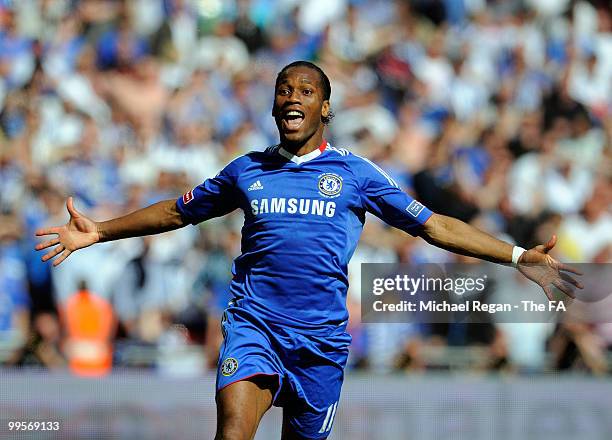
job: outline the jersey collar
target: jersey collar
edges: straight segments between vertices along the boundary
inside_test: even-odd
[[[305,162],[309,161],[317,157],[323,153],[327,147],[327,143],[326,139],[323,139],[321,145],[316,149],[311,152],[304,155],[300,156],[295,155],[286,150],[282,147],[279,148],[278,153],[284,157],[298,165]]]

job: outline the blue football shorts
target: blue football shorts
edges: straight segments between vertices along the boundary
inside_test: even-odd
[[[351,337],[343,328],[331,331],[313,333],[298,332],[292,328],[269,325],[250,311],[238,306],[230,306],[225,312],[221,323],[224,341],[220,349],[216,386],[217,392],[233,383],[260,375],[277,376],[278,385],[273,398],[273,405],[283,407],[284,422],[298,435],[311,439],[324,439],[330,434],[337,411]]]

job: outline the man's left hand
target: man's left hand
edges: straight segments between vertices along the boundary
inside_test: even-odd
[[[554,300],[552,285],[570,297],[575,299],[575,288],[583,289],[583,285],[567,273],[578,275],[583,274],[575,268],[566,264],[559,262],[549,255],[550,250],[554,247],[558,238],[554,235],[546,244],[539,245],[524,252],[518,260],[517,269],[526,277],[541,286],[550,301]]]

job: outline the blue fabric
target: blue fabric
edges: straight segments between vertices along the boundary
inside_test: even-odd
[[[330,331],[339,326],[345,327],[348,316],[346,301],[348,285],[347,266],[361,234],[366,212],[370,212],[391,225],[415,235],[431,214],[429,210],[402,191],[386,173],[366,159],[328,146],[319,156],[299,165],[280,155],[277,147],[270,147],[264,152],[255,152],[239,157],[227,166],[215,177],[207,180],[177,200],[177,208],[186,221],[195,224],[240,208],[246,213],[242,232],[242,254],[234,261],[230,291],[235,299],[248,298],[245,307],[268,322],[295,328],[318,330],[325,328]]]
[[[4,60],[9,59],[9,60],[31,51],[32,47],[32,42],[30,39],[20,36],[12,36],[5,32],[0,31],[0,59]]]
[[[29,299],[27,289],[25,266],[20,256],[17,246],[10,245],[8,246],[0,247],[0,331],[6,331],[12,329],[12,318],[15,312],[27,309],[29,306]]]
[[[275,377],[278,381],[278,386],[274,391],[273,404],[284,408],[284,416],[294,432],[305,438],[313,439],[326,438],[331,431],[341,391],[351,338],[347,333],[340,329],[333,333],[321,335],[300,333],[286,327],[270,325],[248,310],[243,303],[249,300],[245,298],[228,308],[224,314],[222,325],[224,341],[221,347],[217,375],[217,391],[236,382],[262,375]]]
[[[111,29],[100,36],[97,44],[98,64],[103,69],[115,67],[120,60],[119,59],[120,31],[116,29]],[[128,58],[132,61],[137,60],[144,56],[148,53],[149,48],[146,40],[135,35],[129,35],[129,50],[130,54]]]

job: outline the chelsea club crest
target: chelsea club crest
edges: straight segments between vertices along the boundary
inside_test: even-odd
[[[238,362],[235,358],[231,357],[227,357],[223,362],[221,367],[221,371],[224,376],[229,376],[233,375],[236,371],[238,367]]]
[[[331,198],[339,196],[342,188],[342,177],[336,174],[332,173],[325,173],[320,175],[318,181],[318,189],[320,194],[325,197]]]

